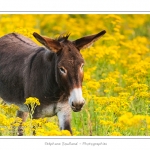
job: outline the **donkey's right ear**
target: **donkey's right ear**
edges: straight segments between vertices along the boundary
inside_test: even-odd
[[[74,41],[73,42],[79,50],[84,49],[89,47],[102,36],[107,32],[104,30],[96,34],[88,36],[83,37]]]
[[[59,42],[56,40],[43,36],[39,35],[38,33],[34,32],[33,35],[36,39],[38,41],[50,50],[56,53],[60,50],[61,50],[61,46]]]

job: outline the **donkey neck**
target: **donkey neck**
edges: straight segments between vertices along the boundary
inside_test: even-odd
[[[63,94],[63,92],[58,85],[56,81],[55,68],[56,64],[55,63],[55,55],[56,54],[52,53],[44,48],[41,48],[41,50],[38,50],[29,56],[30,61],[27,61],[27,64],[25,64],[25,71],[29,74],[25,76],[25,80],[24,81],[26,85],[25,90],[25,97],[29,97],[31,96],[39,98],[44,105],[44,103],[47,104],[51,103],[54,101],[58,101]]]
[[[59,84],[57,80],[57,68],[56,57],[57,57],[55,53],[54,53],[48,52],[50,53],[46,53],[46,57],[44,58],[46,58],[48,62],[47,64],[48,64],[46,76],[47,80],[47,82],[45,90],[46,90],[45,93],[46,93],[50,96],[50,100],[54,101],[58,101],[62,95],[65,95]]]

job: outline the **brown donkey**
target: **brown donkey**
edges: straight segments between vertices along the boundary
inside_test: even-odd
[[[0,96],[4,101],[8,103],[12,103],[18,105],[20,109],[18,112],[17,116],[21,118],[25,121],[27,117],[28,112],[28,108],[24,103],[26,98],[31,97],[37,97],[40,101],[40,106],[36,107],[33,118],[50,117],[56,115],[58,116],[60,129],[64,129],[68,130],[72,133],[70,125],[71,115],[71,109],[76,112],[81,110],[85,102],[84,98],[82,97],[82,93],[83,69],[84,61],[80,53],[80,50],[88,47],[96,41],[103,35],[107,32],[104,30],[97,34],[83,37],[74,41],[69,41],[68,39],[69,35],[65,36],[61,36],[56,39],[52,39],[33,32],[33,36],[41,43],[46,47],[41,47],[39,46],[29,39],[23,36],[16,33],[11,33],[0,38]],[[19,135],[23,135],[23,130],[19,130]]]

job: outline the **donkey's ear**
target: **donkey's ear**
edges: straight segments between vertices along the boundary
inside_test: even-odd
[[[61,50],[61,46],[59,42],[56,40],[43,36],[39,35],[38,33],[34,32],[33,35],[36,39],[38,41],[50,50],[56,53],[60,50]]]
[[[73,42],[79,50],[84,49],[89,47],[102,36],[107,32],[104,30],[102,31],[97,34],[84,37],[81,38],[74,41]]]

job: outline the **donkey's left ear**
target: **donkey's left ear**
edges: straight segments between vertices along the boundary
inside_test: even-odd
[[[61,46],[59,42],[57,40],[51,39],[51,38],[40,35],[38,33],[34,32],[33,35],[36,39],[38,41],[45,46],[51,51],[55,53],[57,53],[60,49],[61,51]]]
[[[84,49],[89,47],[102,36],[107,32],[104,30],[102,31],[97,34],[84,37],[81,38],[74,41],[73,42],[79,50]]]

